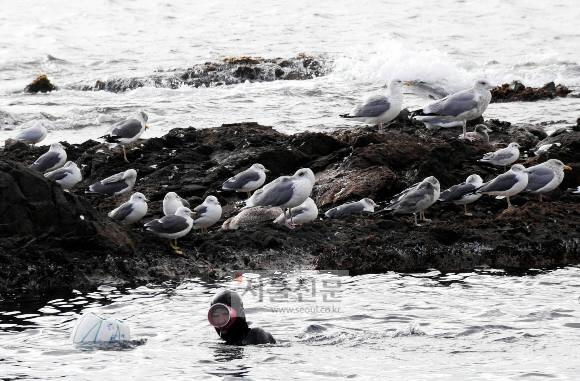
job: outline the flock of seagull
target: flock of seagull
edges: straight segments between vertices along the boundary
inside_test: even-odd
[[[513,207],[509,199],[523,191],[538,194],[541,202],[542,195],[557,188],[563,180],[565,170],[572,170],[559,160],[553,159],[528,168],[516,163],[520,156],[518,142],[512,142],[507,147],[483,155],[481,162],[510,169],[484,184],[480,175],[472,174],[463,182],[441,192],[439,182],[433,175],[395,195],[383,210],[396,214],[413,214],[415,223],[431,221],[425,218],[425,210],[438,201],[464,206],[464,214],[469,215],[467,205],[476,202],[483,194],[507,199],[508,208]],[[246,193],[248,198],[239,213],[224,222],[221,229],[231,230],[268,220],[292,228],[318,219],[319,211],[311,195],[316,180],[312,169],[302,167],[291,176],[281,176],[265,185],[268,169],[257,163],[225,181],[222,190]],[[491,101],[490,84],[484,80],[478,80],[472,88],[455,93],[412,112],[411,117],[423,122],[429,128],[463,127],[462,139],[489,141],[488,128],[482,124],[476,126],[474,132],[467,132],[466,123],[481,116]],[[168,192],[163,199],[163,217],[143,224],[146,230],[168,241],[175,254],[184,255],[177,245],[177,239],[184,237],[194,228],[204,232],[222,218],[222,208],[217,198],[212,195],[206,197],[202,204],[191,210],[189,203],[174,192]],[[380,132],[398,116],[403,106],[402,87],[405,83],[396,79],[390,82],[385,95],[372,96],[341,117],[369,124],[378,124]],[[69,190],[82,180],[81,171],[75,163],[67,160],[66,151],[60,143],[53,143],[47,152],[40,156],[30,167],[56,182],[65,190]],[[140,111],[137,116],[115,124],[109,133],[101,138],[110,143],[116,143],[122,147],[124,160],[128,162],[125,147],[134,144],[147,128],[148,116]],[[132,192],[137,179],[137,170],[129,169],[91,184],[87,192],[114,197]],[[144,194],[136,191],[127,201],[108,213],[111,219],[120,223],[133,224],[142,220],[148,211],[148,200]],[[369,197],[332,208],[324,213],[327,218],[342,218],[353,214],[374,213],[379,206]],[[37,122],[32,126],[19,132],[15,140],[34,145],[43,140],[49,133],[44,122]]]

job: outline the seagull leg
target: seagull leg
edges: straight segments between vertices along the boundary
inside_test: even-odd
[[[466,126],[467,120],[464,120],[463,123],[463,139],[466,139],[466,133],[467,131]]]
[[[510,197],[508,196],[505,198],[507,199],[508,209],[514,208],[513,207],[510,201]]]
[[[542,202],[543,201],[541,192],[539,195],[539,202]]]
[[[468,213],[467,206],[467,204],[464,204],[464,215],[467,216],[473,216],[473,214],[472,213]]]
[[[418,223],[417,216],[417,214],[415,213],[413,213],[414,219],[414,225],[417,226],[422,226],[422,225]]]
[[[433,220],[430,219],[427,219],[425,216],[425,212],[423,211],[420,212],[421,218],[421,220],[425,222],[429,223]]]
[[[250,191],[245,192],[247,193],[247,197],[250,198],[252,194],[251,193]]]
[[[128,158],[127,160],[126,151],[124,145],[122,145],[123,155],[124,155],[124,159],[128,164],[129,162]]]
[[[290,221],[292,225],[294,224],[293,221],[293,217],[291,212],[291,208],[289,208]]]
[[[383,127],[383,123],[379,123],[378,132],[380,133],[384,133]]]

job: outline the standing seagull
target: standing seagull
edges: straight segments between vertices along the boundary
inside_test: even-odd
[[[526,189],[528,182],[528,176],[526,168],[520,164],[514,164],[510,170],[498,176],[492,180],[486,183],[476,191],[478,193],[498,196],[502,196],[507,198],[508,209],[513,207],[510,201],[510,197],[519,193]]]
[[[229,190],[239,192],[247,192],[248,198],[251,197],[251,192],[261,187],[265,183],[266,177],[266,172],[270,172],[262,164],[256,163],[249,168],[239,173],[225,181],[222,186],[222,190]]]
[[[293,176],[282,176],[267,184],[263,187],[255,192],[246,202],[245,208],[256,206],[262,206],[279,207],[283,209],[286,216],[286,209],[291,209],[303,203],[311,194],[315,181],[315,176],[311,169],[307,168],[303,168],[296,171]],[[293,223],[291,213],[290,215],[291,224]]]
[[[184,206],[189,208],[190,204],[184,199],[180,197],[177,193],[173,192],[168,192],[165,196],[163,202],[163,209],[164,215],[170,215],[175,214],[178,208]]]
[[[369,124],[379,124],[379,132],[383,132],[383,123],[389,123],[395,119],[399,114],[402,108],[403,97],[402,92],[403,81],[395,79],[389,83],[386,95],[375,95],[368,98],[362,103],[357,105],[347,114],[341,114],[340,117],[354,120]]]
[[[48,151],[39,157],[30,167],[32,169],[44,173],[60,168],[65,163],[67,159],[67,155],[65,150],[61,143],[52,143]]]
[[[177,239],[186,236],[191,230],[193,225],[193,221],[190,215],[193,213],[188,207],[180,207],[174,215],[170,215],[148,222],[144,226],[147,230],[160,237],[168,239],[171,247],[177,255],[184,255],[181,249],[177,245]]]
[[[471,89],[464,90],[450,95],[444,98],[429,104],[421,109],[416,110],[411,113],[412,117],[427,124],[436,123],[441,123],[445,124],[453,122],[461,122],[463,127],[463,137],[466,138],[466,125],[467,121],[479,118],[487,108],[491,100],[490,84],[485,80],[478,80]]]
[[[60,185],[64,190],[69,190],[82,180],[82,175],[80,170],[76,164],[72,161],[68,161],[64,166],[60,168],[45,174],[45,177],[54,181]]]
[[[48,131],[46,125],[51,125],[47,122],[43,121],[34,121],[32,126],[22,130],[16,135],[15,139],[24,143],[33,145],[38,143],[46,138]]]
[[[287,225],[286,226],[291,229],[294,229],[296,225],[302,225],[314,221],[318,216],[318,209],[315,202],[309,196],[303,203],[296,207],[291,210],[290,215],[290,219],[285,213],[281,213],[274,221],[274,223]]]
[[[110,212],[108,216],[115,221],[122,223],[128,224],[132,224],[139,221],[146,215],[148,208],[147,201],[149,201],[142,193],[137,192],[130,196],[129,200]]]
[[[520,153],[519,149],[520,147],[518,143],[512,142],[505,148],[497,150],[497,151],[484,154],[483,158],[478,161],[482,162],[489,163],[496,166],[503,166],[505,167],[514,163],[519,159]]]
[[[374,213],[375,208],[379,206],[370,198],[364,198],[360,200],[355,202],[349,202],[333,208],[325,212],[325,216],[332,219],[343,218],[354,214],[369,213]]]
[[[113,175],[89,186],[89,191],[91,192],[103,194],[111,196],[117,196],[131,191],[135,184],[137,176],[136,170],[132,169],[127,170]]]
[[[482,178],[476,174],[472,174],[467,178],[465,182],[451,187],[440,194],[439,201],[446,203],[451,202],[457,205],[464,205],[464,215],[468,216],[472,216],[472,214],[467,212],[467,204],[470,204],[478,200],[482,195],[473,192],[483,184]]]
[[[390,211],[391,211],[395,214],[414,214],[414,222],[416,226],[421,226],[417,220],[417,214],[418,212],[422,221],[431,222],[424,215],[424,211],[436,202],[439,197],[440,191],[440,186],[438,180],[432,176],[430,176],[418,184],[403,192],[384,209]]]
[[[144,131],[149,127],[146,123],[148,119],[147,113],[139,112],[137,118],[133,118],[114,124],[109,134],[101,137],[110,143],[117,143],[121,145],[123,150],[124,160],[128,162],[125,149],[125,145],[129,145],[137,141]]]
[[[542,202],[542,194],[549,192],[557,188],[562,182],[564,178],[564,170],[572,171],[571,167],[556,159],[550,159],[543,163],[527,168],[528,178],[528,182],[525,191],[540,195],[539,196],[539,201]]]
[[[215,196],[211,196],[211,195],[206,197],[203,203],[195,208],[194,211],[193,227],[196,229],[201,229],[202,233],[207,233],[207,229],[213,225],[218,222],[221,217],[222,213],[222,209],[218,200]]]

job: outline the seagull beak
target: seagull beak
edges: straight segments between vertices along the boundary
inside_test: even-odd
[[[144,201],[149,202],[150,200],[146,198],[144,198]]]
[[[268,173],[271,172],[269,169],[264,169],[264,172]]]
[[[572,167],[571,167],[567,165],[565,165],[564,168],[565,171],[571,171],[573,170]]]
[[[147,124],[145,124],[145,129],[147,129],[151,127]]]

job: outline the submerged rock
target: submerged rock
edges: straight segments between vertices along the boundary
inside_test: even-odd
[[[175,89],[181,86],[205,87],[227,85],[241,83],[246,81],[255,82],[260,82],[280,80],[304,80],[325,75],[328,71],[327,59],[323,57],[317,57],[301,54],[296,57],[286,59],[282,58],[269,59],[258,57],[229,57],[220,62],[207,62],[203,64],[197,64],[183,71],[177,70],[166,72],[161,71],[150,76],[129,78],[113,78],[105,80],[97,80],[94,85],[82,85],[74,87],[82,90],[101,90],[115,92],[121,92],[145,86],[149,86]]]
[[[40,75],[29,84],[25,88],[24,90],[29,93],[36,93],[40,92],[44,93],[53,91],[58,89],[53,85],[46,75],[42,74],[44,75]]]
[[[491,103],[497,103],[521,101],[533,101],[545,99],[551,99],[557,97],[565,97],[573,91],[560,84],[556,85],[554,82],[550,82],[539,88],[528,87],[517,81],[515,81],[510,84],[503,84],[491,90],[492,96]]]
[[[567,175],[561,188],[546,196],[544,204],[537,202],[535,196],[519,195],[511,199],[518,209],[505,211],[505,201],[485,196],[470,207],[474,217],[463,216],[461,207],[436,204],[426,212],[433,222],[425,227],[414,227],[409,216],[392,216],[383,212],[331,221],[316,221],[292,231],[257,218],[236,230],[220,230],[220,223],[239,213],[239,203],[246,195],[220,191],[223,181],[254,163],[260,163],[270,170],[268,181],[306,166],[315,170],[317,182],[312,196],[322,213],[338,204],[370,196],[377,203],[386,202],[396,193],[430,175],[436,176],[444,188],[462,182],[472,173],[479,173],[486,181],[504,170],[483,165],[476,160],[497,147],[482,142],[468,143],[456,139],[461,129],[426,130],[401,117],[382,135],[373,127],[339,130],[335,132],[286,135],[255,123],[232,124],[206,129],[174,129],[164,136],[141,141],[128,154],[130,164],[125,163],[119,151],[93,141],[77,145],[66,144],[68,156],[82,168],[84,181],[69,194],[22,166],[6,160],[30,164],[45,148],[16,145],[0,152],[2,181],[2,193],[3,223],[9,224],[1,233],[4,238],[0,244],[0,294],[21,289],[34,292],[54,288],[86,289],[104,283],[136,284],[197,276],[214,277],[227,275],[239,270],[310,268],[348,270],[355,274],[388,271],[420,271],[434,267],[444,272],[466,270],[487,266],[518,270],[580,264],[580,198],[565,192],[564,188],[578,185],[580,132],[572,131],[549,137],[545,141],[562,143],[558,149],[564,162],[573,164],[576,172]],[[209,234],[191,233],[179,241],[187,257],[176,257],[164,241],[143,232],[141,228],[120,226],[106,218],[106,213],[123,201],[85,195],[84,190],[91,182],[132,167],[139,173],[135,190],[144,193],[151,201],[144,222],[160,216],[162,200],[167,191],[176,191],[194,206],[213,193],[224,207],[222,219]],[[531,149],[540,142],[542,134],[531,126],[512,126],[508,122],[487,121],[492,142],[501,146],[520,138],[523,150]],[[21,196],[22,190],[34,189],[34,195]],[[83,214],[88,222],[79,222],[79,213]],[[91,231],[95,236],[80,240]]]

